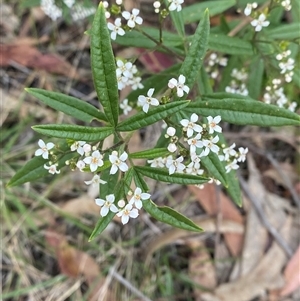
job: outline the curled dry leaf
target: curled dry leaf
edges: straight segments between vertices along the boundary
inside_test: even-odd
[[[204,188],[200,189],[194,186],[188,186],[189,190],[193,192],[197,199],[197,200],[207,213],[212,216],[216,216],[219,212],[222,214],[222,218],[234,221],[237,223],[243,224],[243,218],[238,210],[224,193],[220,191],[218,197],[214,184],[205,184]],[[243,235],[235,233],[225,233],[224,237],[227,245],[230,251],[233,256],[237,256],[241,251],[243,244]],[[217,203],[219,198],[219,204]],[[220,209],[218,207],[220,203]]]

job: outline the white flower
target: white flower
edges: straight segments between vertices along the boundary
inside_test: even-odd
[[[297,106],[297,103],[295,102],[294,102],[290,103],[290,105],[288,106],[288,110],[292,111],[293,112],[294,112]]]
[[[221,121],[221,116],[217,115],[219,116],[217,116],[213,118],[212,116],[208,116],[207,118],[209,129],[209,134],[214,134],[212,133],[217,132],[221,133],[222,132],[222,128],[217,124]]]
[[[132,218],[137,218],[139,214],[137,209],[132,206],[131,204],[128,204],[118,213],[117,214],[118,217],[121,217],[121,221],[123,225],[128,223],[129,219],[129,217]]]
[[[154,88],[150,88],[147,93],[147,97],[143,95],[140,95],[138,98],[138,106],[142,106],[142,110],[146,113],[148,112],[149,108],[150,105],[157,106],[159,105],[159,101],[155,98],[152,97],[152,96],[154,92]]]
[[[184,2],[184,0],[167,0],[171,3],[169,7],[169,11],[172,11],[177,10],[178,12],[182,10],[182,8],[181,4],[185,3]]]
[[[175,159],[171,158],[173,157],[168,157],[167,161],[166,162],[166,166],[169,170],[169,173],[170,175],[176,172],[181,173],[182,173],[185,168],[185,165],[181,163],[183,161],[183,157],[181,155],[179,158]]]
[[[129,84],[133,87],[130,87],[134,90],[140,89],[144,88],[143,84],[141,82],[142,78],[140,77],[135,77],[129,81]]]
[[[186,168],[185,171],[187,174],[196,175],[202,175],[204,172],[204,170],[200,169],[200,161],[196,162],[197,161],[193,161],[189,163]]]
[[[91,145],[86,143],[86,144],[83,145],[83,149],[86,156],[91,152],[92,148],[92,146]]]
[[[127,160],[128,156],[129,155],[125,152],[123,152],[119,157],[117,151],[113,151],[111,155],[109,155],[109,160],[112,164],[111,171],[110,169],[110,174],[115,174],[119,168],[122,172],[126,172],[128,169],[128,165],[124,162]]]
[[[84,167],[85,169],[85,165],[84,161],[80,160],[76,163],[77,168],[82,172],[83,172]]]
[[[103,166],[103,157],[98,150],[97,150],[93,152],[91,156],[87,157],[83,160],[86,164],[90,165],[90,169],[92,173],[93,172],[97,170],[97,168]]]
[[[131,199],[130,198],[129,204],[133,205],[134,204],[137,209],[141,209],[142,207],[142,200],[147,200],[152,196],[148,193],[142,193],[142,192],[141,188],[137,187],[135,190],[134,194]]]
[[[168,87],[171,89],[176,88],[177,90],[177,95],[178,97],[182,97],[184,94],[184,92],[188,94],[190,89],[189,88],[187,85],[184,85],[186,79],[185,76],[181,75],[180,75],[177,81],[175,78],[170,79],[168,83]]]
[[[76,151],[82,156],[83,156],[85,152],[83,148],[83,146],[87,143],[84,141],[75,141],[71,146],[71,148],[70,146],[71,151]]]
[[[257,6],[257,3],[255,2],[253,3],[248,3],[244,11],[244,13],[247,17],[248,16],[251,14],[253,8],[254,10]]]
[[[106,200],[101,199],[99,198],[95,199],[95,203],[99,206],[101,207],[100,214],[103,217],[107,215],[109,211],[116,213],[119,211],[117,207],[114,204],[115,198],[116,197],[112,194],[106,196]]]
[[[237,161],[235,158],[234,160],[225,166],[226,172],[227,173],[228,173],[232,170],[237,170],[239,167],[237,163]]]
[[[116,4],[118,5],[122,5],[123,1],[121,0],[116,0]]]
[[[60,172],[61,171],[57,170],[57,165],[55,164],[51,164],[53,165],[48,166],[45,164],[44,163],[44,168],[48,170],[49,173],[54,174],[59,174]]]
[[[180,124],[185,128],[183,128],[187,133],[187,137],[191,137],[193,135],[194,131],[198,133],[202,132],[202,130],[203,130],[201,126],[195,123],[198,121],[198,117],[197,114],[193,113],[190,118],[190,120],[186,119],[182,119],[180,122]]]
[[[118,88],[118,90],[121,90],[125,88],[128,84],[128,77],[124,76],[121,70],[120,69],[116,69],[116,73]]]
[[[101,184],[105,184],[108,182],[101,180],[100,176],[96,174],[96,175],[93,176],[92,180],[88,181],[84,181],[86,185],[90,185],[93,184],[91,185],[99,184],[97,185]]]
[[[75,1],[76,0],[64,0],[64,2],[66,5],[67,6],[70,8],[74,5]]]
[[[121,18],[116,18],[116,19],[113,25],[110,21],[107,25],[109,30],[111,30],[111,39],[114,40],[116,39],[117,34],[121,36],[123,36],[125,33],[124,29],[120,26],[122,26],[121,22]]]
[[[122,109],[124,114],[127,115],[128,115],[128,114],[132,109],[132,108],[128,103],[128,99],[124,99],[122,103],[120,104],[120,108]]]
[[[248,148],[239,147],[239,157],[237,159],[238,162],[244,162],[246,160],[246,156],[248,152]]]
[[[286,11],[292,10],[290,9],[292,8],[291,1],[289,0],[283,0],[285,1],[281,1],[281,5],[283,6]]]
[[[251,23],[252,26],[255,27],[255,31],[261,31],[263,27],[265,27],[269,26],[270,22],[268,21],[266,21],[266,16],[264,14],[260,14],[258,18],[259,19],[254,19]]]
[[[49,155],[49,150],[50,150],[55,146],[54,143],[50,142],[46,144],[45,143],[42,139],[39,139],[38,144],[40,148],[41,149],[36,150],[35,152],[35,156],[41,156],[41,154],[44,159],[48,159]]]
[[[157,158],[156,158],[152,160],[148,160],[147,162],[152,165],[149,166],[157,168],[158,167],[163,168],[165,165],[164,159],[161,157]]]
[[[122,15],[127,21],[128,19],[127,23],[128,27],[133,28],[134,28],[136,24],[141,25],[143,23],[143,19],[139,16],[138,15],[140,11],[138,11],[140,10],[135,8],[132,10],[132,14],[129,13],[131,12],[125,11],[122,12]]]
[[[127,62],[125,63],[121,60],[117,60],[117,62],[116,63],[118,68],[116,69],[119,70],[122,74],[122,75],[128,78],[128,79],[133,77],[133,73],[134,69],[133,68],[133,64],[131,62]]]
[[[281,70],[280,74],[287,73],[285,72],[290,71],[294,69],[294,63],[295,63],[294,59],[290,58],[287,58],[289,59],[285,62],[281,62],[279,63],[279,67]]]
[[[155,11],[155,13],[159,13],[159,9],[161,5],[161,3],[159,1],[155,1],[153,4]]]
[[[203,142],[201,141],[201,137],[202,137],[200,133],[198,133],[195,137],[188,139],[187,142],[190,146],[190,152],[191,154],[195,154],[196,152],[196,148],[202,148],[203,146]]]
[[[207,156],[209,153],[211,151],[218,154],[219,148],[216,144],[219,140],[219,136],[215,136],[214,139],[211,135],[211,138],[208,140],[206,139],[202,141],[205,148],[200,155],[201,157],[203,156]]]
[[[56,5],[54,0],[41,0],[40,5],[41,8],[44,12],[47,15],[54,21],[61,17],[62,15],[62,10],[57,6]]]
[[[237,146],[236,145],[234,142],[230,147],[226,148],[223,149],[224,156],[222,156],[220,155],[219,157],[221,161],[228,161],[230,157],[230,156],[234,156],[236,155],[236,151],[233,149]]]

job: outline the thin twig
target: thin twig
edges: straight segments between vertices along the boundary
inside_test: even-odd
[[[263,225],[269,232],[289,257],[290,258],[292,257],[293,253],[291,249],[286,242],[281,236],[279,232],[272,226],[263,213],[263,209],[261,205],[250,191],[247,184],[244,179],[240,176],[239,177],[239,181],[243,190],[253,205],[256,212]]]

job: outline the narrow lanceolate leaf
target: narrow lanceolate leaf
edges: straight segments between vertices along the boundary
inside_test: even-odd
[[[185,185],[193,184],[196,185],[205,183],[209,181],[209,178],[204,177],[200,176],[186,174],[180,173],[175,173],[171,175],[169,175],[169,173],[168,169],[158,168],[154,168],[146,166],[135,166],[134,168],[136,172],[141,174],[147,177],[160,181],[169,183],[173,183]]]
[[[96,92],[109,122],[113,127],[117,126],[119,113],[119,99],[116,75],[116,71],[115,60],[111,45],[110,36],[106,21],[105,10],[101,1],[99,7],[94,18],[91,33],[91,62],[93,78]]]
[[[228,54],[237,55],[253,55],[254,53],[254,49],[251,43],[242,39],[235,37],[230,37],[224,34],[211,34],[209,38],[209,41],[208,48],[212,50],[217,51]]]
[[[93,240],[95,237],[96,236],[102,233],[106,228],[112,220],[114,217],[116,213],[109,211],[109,212],[105,217],[101,217],[98,221],[97,224],[91,234],[89,238],[89,242]],[[100,206],[99,208],[99,213],[100,211]]]
[[[288,40],[299,39],[300,23],[298,22],[299,23],[294,23],[283,25],[281,25],[275,28],[267,30],[266,33],[268,37],[269,38],[281,40]]]
[[[170,14],[173,24],[175,27],[179,35],[179,36],[183,38],[185,36],[184,23],[183,17],[182,10],[178,12],[177,10],[173,11],[170,11]],[[165,0],[165,5],[167,6],[171,3],[167,0]]]
[[[256,57],[255,56],[251,62],[249,76],[247,86],[249,93],[249,94],[253,99],[257,99],[260,95],[261,93],[263,80],[264,70],[264,59],[259,56]]]
[[[182,10],[183,14],[184,23],[188,24],[199,21],[204,11],[208,9],[211,17],[212,16],[219,14],[223,12],[232,6],[236,5],[236,0],[220,0],[218,1],[206,1],[195,4],[194,4],[187,6]]]
[[[186,112],[195,113],[205,116],[215,116],[220,115],[223,121],[226,121],[234,124],[245,125],[268,126],[298,125],[300,125],[300,116],[297,114],[277,106],[263,103],[258,101],[254,101],[248,98],[244,99],[204,99],[203,101],[199,100],[192,103],[185,109]]]
[[[228,186],[227,181],[227,176],[225,168],[223,163],[221,162],[216,154],[210,152],[208,156],[204,157],[201,157],[201,165],[202,165],[208,170],[211,177],[218,180],[226,187]]]
[[[44,159],[41,157],[34,157],[24,165],[10,180],[7,185],[8,187],[17,186],[25,183],[34,181],[46,176],[50,174],[49,173],[48,170],[44,168],[44,164],[48,164],[46,165],[49,166],[48,161]],[[62,168],[65,164],[66,161],[71,158],[74,157],[74,154],[67,154],[58,160],[58,169]]]
[[[131,155],[128,156],[133,159],[152,159],[160,157],[164,157],[168,155],[169,153],[169,151],[165,148],[155,148],[151,149],[129,154]]]
[[[172,102],[164,105],[160,105],[156,107],[150,108],[148,112],[146,113],[142,111],[118,124],[117,129],[119,131],[132,131],[152,124],[163,119],[172,114],[186,107],[189,103],[189,101],[178,101],[176,102]]]
[[[72,139],[78,141],[98,141],[102,140],[113,133],[114,129],[111,127],[90,127],[73,125],[61,124],[50,124],[48,125],[41,125],[33,126],[32,129],[39,133],[52,137],[67,139]]]
[[[241,191],[238,178],[236,172],[232,170],[228,173],[226,175],[227,186],[226,189],[231,198],[238,206],[242,206],[242,202]]]
[[[191,90],[196,80],[204,59],[206,53],[208,42],[210,26],[209,23],[209,13],[207,9],[203,15],[194,35],[186,57],[179,72],[179,73],[185,76],[187,81],[185,83]]]
[[[76,118],[85,122],[90,122],[94,119],[100,120],[107,121],[105,114],[90,104],[77,98],[60,93],[34,88],[26,88],[25,90],[30,94],[34,96],[40,100],[47,105],[72,117]]]
[[[172,226],[175,227],[186,230],[191,231],[199,232],[204,231],[188,218],[179,213],[173,209],[167,206],[159,207],[154,203],[150,200],[148,200],[143,202],[143,207],[151,216],[159,221],[163,222]]]

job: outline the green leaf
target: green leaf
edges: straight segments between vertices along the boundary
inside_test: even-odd
[[[100,198],[105,199],[106,196],[110,194],[114,193],[116,187],[117,187],[119,176],[119,172],[118,172],[115,174],[110,174],[110,168],[108,168],[101,173],[101,179],[107,182],[106,184],[102,185],[101,186],[99,192],[100,190],[99,196]],[[105,162],[108,158],[108,156],[106,156],[106,159]]]
[[[242,206],[242,202],[241,191],[238,178],[236,172],[232,170],[228,173],[226,175],[227,186],[226,189],[228,193],[236,204],[241,207]]]
[[[175,11],[171,11],[169,12],[173,23],[180,37],[184,38],[185,34],[184,23],[183,17],[182,10],[178,12],[176,9]],[[168,0],[165,0],[165,5],[168,7],[170,3]]]
[[[27,182],[31,182],[39,179],[48,175],[50,175],[49,174],[48,170],[44,168],[44,164],[45,164],[49,165],[47,160],[46,160],[41,157],[34,157],[28,161],[22,168],[18,170],[16,174],[11,178],[7,185],[8,187],[17,186],[18,186]],[[74,154],[69,154],[62,156],[63,157],[58,160],[58,169],[63,168],[61,167],[65,166],[65,162],[71,158],[74,157]]]
[[[250,96],[254,99],[260,98],[259,97],[261,93],[263,79],[264,71],[264,60],[260,56],[258,57],[254,57],[251,63],[250,64],[250,69],[248,81],[247,86],[249,93]]]
[[[194,35],[191,46],[190,46],[186,57],[180,69],[179,74],[185,75],[186,79],[185,83],[191,90],[196,80],[204,59],[206,53],[208,41],[210,27],[209,22],[209,14],[207,9],[203,15]]]
[[[297,23],[290,23],[292,24],[281,25],[275,28],[266,30],[266,35],[270,38],[278,40],[289,40],[298,39],[300,38],[299,34],[300,30],[300,24],[299,22]]]
[[[94,19],[91,32],[91,64],[94,83],[98,98],[102,105],[108,120],[113,127],[117,126],[119,113],[119,98],[116,75],[116,68],[114,55],[112,50],[109,31],[107,25],[104,8],[102,2],[100,3]]]
[[[192,221],[188,218],[171,208],[166,206],[160,207],[159,207],[150,200],[148,200],[143,202],[143,207],[151,216],[159,221],[163,222],[172,226],[178,228],[190,231],[191,231],[199,232],[204,231],[199,227]]]
[[[251,43],[242,39],[235,37],[230,37],[224,34],[211,34],[209,38],[209,41],[208,48],[212,50],[217,51],[228,54],[237,55],[253,55],[254,53],[254,49]]]
[[[83,121],[86,122],[90,122],[94,119],[102,120],[107,121],[106,116],[96,108],[90,104],[74,97],[70,96],[60,93],[34,88],[26,88],[25,90],[30,94],[41,100],[42,102],[51,107],[68,115]]]
[[[166,69],[161,72],[150,77],[143,81],[143,85],[144,87],[142,89],[134,90],[127,96],[127,99],[131,102],[136,104],[136,100],[137,100],[139,95],[146,95],[148,91],[151,87],[155,89],[155,94],[159,93],[162,90],[167,88],[168,81],[173,77],[177,77],[179,71],[181,67],[181,64],[176,64]]]
[[[219,159],[217,155],[211,152],[210,152],[208,156],[205,157],[201,157],[201,165],[202,165],[207,169],[209,173],[213,178],[219,180],[226,188],[228,185],[227,180],[227,176],[226,171],[224,165]]]
[[[156,48],[159,44],[160,37],[160,33],[159,29],[153,27],[149,27],[143,26],[142,30],[145,34],[141,32],[133,30],[128,32],[123,36],[117,36],[116,43],[125,46],[136,47],[150,49]],[[177,35],[178,34],[171,33],[167,31],[162,31],[162,36],[163,42],[166,47],[171,48],[179,46],[182,47],[182,38]],[[145,35],[148,35],[157,42],[157,43],[150,39]],[[162,47],[158,47],[159,50],[162,50]]]
[[[148,114],[142,111],[120,123],[117,127],[117,131],[132,131],[147,126],[156,122],[162,120],[168,116],[182,109],[188,105],[190,101],[178,101],[176,102],[172,102],[164,105],[160,105],[156,107],[149,109]]]
[[[207,9],[209,10],[210,16],[213,16],[221,13],[228,9],[236,4],[236,0],[221,0],[217,1],[206,1],[199,3],[190,5],[182,9],[183,14],[184,24],[188,24],[199,21],[204,11]]]
[[[245,125],[268,126],[296,125],[300,125],[300,116],[290,111],[271,104],[266,104],[259,101],[254,101],[248,98],[244,99],[208,99],[192,102],[189,106],[185,108],[185,112],[196,113],[205,116],[215,116],[220,115],[223,121],[226,121],[234,124]]]
[[[98,141],[102,140],[113,133],[114,129],[111,127],[91,127],[74,125],[60,124],[50,124],[48,125],[37,125],[32,127],[32,129],[39,133],[52,137],[67,139],[72,139],[78,141]]]
[[[90,236],[88,242],[92,241],[95,237],[96,236],[102,233],[113,219],[116,213],[109,211],[107,215],[105,217],[101,217],[98,221]]]
[[[200,176],[186,174],[180,173],[175,173],[171,175],[169,175],[169,171],[167,169],[159,168],[154,168],[146,166],[135,166],[134,168],[136,172],[137,172],[147,177],[163,182],[171,183],[175,183],[185,185],[193,184],[196,185],[205,183],[209,181],[209,178],[204,177]]]
[[[134,153],[129,154],[129,157],[133,159],[152,159],[160,157],[164,157],[171,153],[165,148],[154,148],[152,149],[146,150]]]

